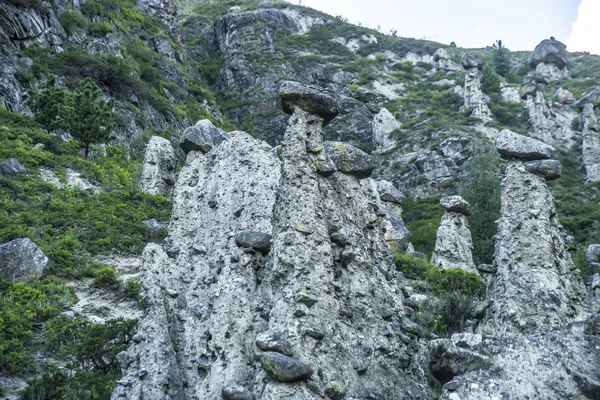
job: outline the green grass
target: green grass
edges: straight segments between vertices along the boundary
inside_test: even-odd
[[[435,246],[437,231],[441,218],[445,211],[443,207],[439,205],[439,198],[431,198],[422,200],[414,200],[406,199],[403,205],[403,212],[402,216],[407,228],[412,234],[412,243],[416,250],[425,254],[430,259]]]

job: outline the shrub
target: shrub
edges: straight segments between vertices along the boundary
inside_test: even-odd
[[[406,199],[403,205],[403,212],[402,216],[407,228],[412,233],[412,243],[417,251],[423,252],[430,258],[435,245],[437,232],[441,218],[444,213],[444,209],[439,204],[439,198],[431,198],[422,200],[414,200]]]
[[[501,80],[492,67],[487,63],[483,66],[481,81],[481,88],[483,92],[491,96],[501,94],[501,89],[500,84]]]
[[[72,35],[76,30],[81,28],[86,25],[86,21],[80,13],[75,9],[68,9],[63,12],[60,16],[61,25],[62,25],[68,35]]]
[[[422,306],[420,310],[416,313],[416,321],[424,327],[427,333],[443,336],[449,336],[454,333],[463,331],[466,320],[475,318],[475,312],[477,305],[476,299],[459,291],[450,291],[442,293],[437,297],[432,298]]]
[[[93,22],[89,24],[88,28],[89,32],[92,36],[101,37],[102,37],[114,31],[113,27],[107,22],[105,21],[101,21],[97,22]]]
[[[118,275],[115,269],[107,266],[103,266],[94,272],[94,278],[92,286],[96,287],[113,288],[119,288],[120,282]]]

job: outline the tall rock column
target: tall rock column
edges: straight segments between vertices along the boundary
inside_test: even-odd
[[[583,136],[583,163],[585,167],[587,179],[592,182],[596,182],[600,181],[600,126],[594,105],[589,103],[584,106],[581,116],[581,121]]]
[[[437,232],[435,248],[433,252],[431,262],[445,269],[461,269],[469,272],[479,274],[473,261],[472,254],[473,245],[471,235],[468,224],[467,215],[471,214],[471,207],[461,196],[451,196],[441,199],[440,203],[446,210],[445,214],[443,215]]]
[[[462,64],[466,71],[465,80],[464,98],[465,100],[464,106],[471,111],[471,116],[484,122],[492,121],[492,114],[485,100],[484,95],[481,89],[481,73],[480,71],[483,66],[483,60],[477,55],[467,53],[462,56]]]
[[[153,136],[148,143],[145,154],[140,182],[141,182],[141,189],[152,194],[159,194],[166,197],[170,197],[175,181],[174,171],[177,163],[177,159],[173,148],[169,140],[163,138],[158,136]]]

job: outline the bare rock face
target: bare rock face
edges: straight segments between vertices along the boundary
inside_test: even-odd
[[[175,153],[170,141],[158,136],[153,136],[150,140],[147,146],[142,167],[141,184],[142,190],[153,194],[159,194],[168,198],[171,195],[175,181],[174,171],[176,167],[177,161]]]
[[[559,102],[552,104],[552,102],[547,101],[542,91],[536,89],[534,92],[525,96],[525,104],[529,112],[529,121],[533,129],[531,135],[540,140],[553,145],[568,147],[574,142],[575,133],[572,129],[572,121],[577,117],[577,113],[568,105],[569,99],[568,93],[564,92],[557,92],[556,96],[557,100],[564,102],[565,106]]]
[[[391,211],[400,205],[380,200],[376,182],[362,182],[354,175],[338,171],[326,177],[319,174],[314,163],[321,153],[314,145],[322,144],[324,118],[294,105],[283,146],[275,149],[243,132],[233,132],[230,139],[214,147],[209,153],[190,152],[176,184],[167,247],[180,249],[166,253],[158,244],[149,244],[144,253],[140,276],[149,307],[129,352],[134,356],[113,394],[113,398],[143,399],[169,396],[173,400],[233,398],[234,393],[260,400],[321,398],[323,391],[336,398],[431,398],[423,368],[424,359],[417,350],[419,338],[405,332],[419,332],[420,326],[403,316],[402,291],[393,276],[394,268],[386,236],[386,221],[400,217]],[[268,253],[237,244],[239,232],[259,232],[272,235]]]
[[[583,135],[583,161],[586,171],[587,179],[592,182],[596,182],[600,181],[600,127],[596,110],[591,102],[584,106],[581,116],[582,131]]]
[[[476,56],[468,54],[463,55],[463,66],[465,66],[466,72],[465,78],[464,97],[465,100],[464,107],[471,110],[471,116],[485,122],[492,120],[492,114],[484,99],[484,95],[481,89],[481,75],[480,68],[483,65],[481,59]]]
[[[475,346],[477,353],[487,357],[489,366],[476,371],[462,372],[456,369],[451,381],[444,386],[442,397],[450,395],[450,388],[456,398],[542,398],[550,400],[588,398],[600,369],[597,363],[598,350],[589,346],[591,338],[582,333],[591,315],[584,313],[585,297],[582,283],[568,254],[551,196],[543,177],[526,171],[526,159],[514,157],[507,163],[501,191],[501,217],[498,223],[494,259],[495,274],[490,276],[488,283],[486,314],[477,332],[490,339]]]
[[[49,260],[38,246],[30,238],[22,238],[0,245],[0,278],[15,281],[29,281],[41,277],[47,265]]]
[[[401,125],[395,118],[386,108],[382,108],[380,112],[374,116],[373,123],[373,140],[376,145],[378,151],[383,151],[392,148],[396,145],[396,140],[390,137],[390,135],[394,130],[399,128]]]
[[[568,63],[566,49],[566,45],[554,39],[546,39],[536,46],[533,52],[527,60],[529,67],[536,68],[540,63],[552,64],[561,70],[567,67]]]
[[[441,199],[440,204],[445,207],[447,211],[442,217],[437,233],[435,248],[432,257],[431,262],[445,269],[461,269],[469,272],[479,274],[472,257],[473,244],[466,215],[470,214],[471,210],[470,206],[461,196],[452,196]]]
[[[214,126],[211,121],[205,119],[197,122],[194,126],[186,128],[180,140],[180,146],[186,154],[192,151],[199,151],[206,153],[212,149],[215,146],[228,139],[229,135],[224,131]]]

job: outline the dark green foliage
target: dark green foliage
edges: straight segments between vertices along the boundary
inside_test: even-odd
[[[71,35],[78,30],[86,26],[86,21],[84,17],[75,9],[68,9],[63,12],[60,16],[61,25],[62,25],[68,35]]]
[[[33,360],[27,351],[30,346],[36,324],[44,322],[56,316],[61,312],[63,307],[73,304],[76,299],[72,288],[60,285],[57,281],[49,280],[30,283],[12,282],[0,280],[0,373],[19,374],[30,372],[34,365]]]
[[[499,40],[494,43],[493,48],[493,61],[495,72],[502,77],[507,78],[511,72],[511,67],[509,58],[508,51],[504,46],[501,40]]]
[[[65,89],[56,86],[56,81],[54,76],[50,76],[41,91],[32,93],[32,109],[35,113],[35,120],[50,131],[56,129],[65,127],[67,125],[64,118],[67,113],[67,109],[69,102],[69,94]]]
[[[98,269],[94,272],[94,276],[93,285],[95,287],[114,288],[118,288],[120,284],[120,281],[116,272],[115,269],[107,266],[105,266]]]
[[[115,115],[113,111],[114,104],[113,100],[105,101],[102,97],[102,92],[89,77],[83,81],[83,87],[75,91],[71,99],[69,112],[66,116],[68,130],[74,138],[81,142],[84,146],[85,158],[87,158],[91,144],[106,143],[111,139],[112,130],[116,127],[115,119]]]
[[[475,312],[477,305],[477,299],[473,297],[457,291],[450,291],[442,293],[437,297],[432,298],[426,303],[422,307],[416,314],[416,321],[423,326],[428,333],[443,336],[449,336],[457,332],[463,332],[466,320],[475,318]]]
[[[519,132],[525,132],[527,131],[529,115],[528,109],[521,103],[514,103],[498,101],[490,104],[490,109],[494,117],[500,124],[502,128],[507,128]]]
[[[403,205],[403,212],[402,216],[407,228],[412,234],[412,242],[416,250],[424,253],[430,258],[435,245],[437,231],[441,218],[444,213],[444,209],[439,204],[439,198],[431,198],[418,201],[407,199]]]
[[[491,96],[496,95],[500,95],[501,89],[500,85],[501,81],[500,77],[496,73],[493,68],[489,63],[485,63],[482,71],[481,84],[481,88],[484,93]]]
[[[474,246],[473,253],[473,259],[476,264],[491,263],[494,247],[493,237],[496,232],[496,225],[494,221],[498,219],[500,214],[500,183],[498,173],[498,167],[500,160],[492,150],[481,149],[474,152],[469,160],[464,165],[463,171],[467,174],[467,179],[459,184],[459,192],[462,197],[469,202],[472,208],[472,214],[468,218]]]
[[[89,33],[93,36],[100,37],[102,37],[109,33],[113,32],[113,27],[106,21],[101,21],[97,22],[93,22],[88,25],[88,29]]]
[[[79,370],[73,373],[60,369],[55,366],[51,365],[48,370],[42,376],[28,382],[29,385],[22,394],[22,400],[105,400],[110,398],[115,386],[115,381],[120,378],[120,373],[116,371],[104,372]]]
[[[7,3],[11,4],[28,9],[33,9],[37,10],[42,11],[44,7],[42,0],[6,0]]]

